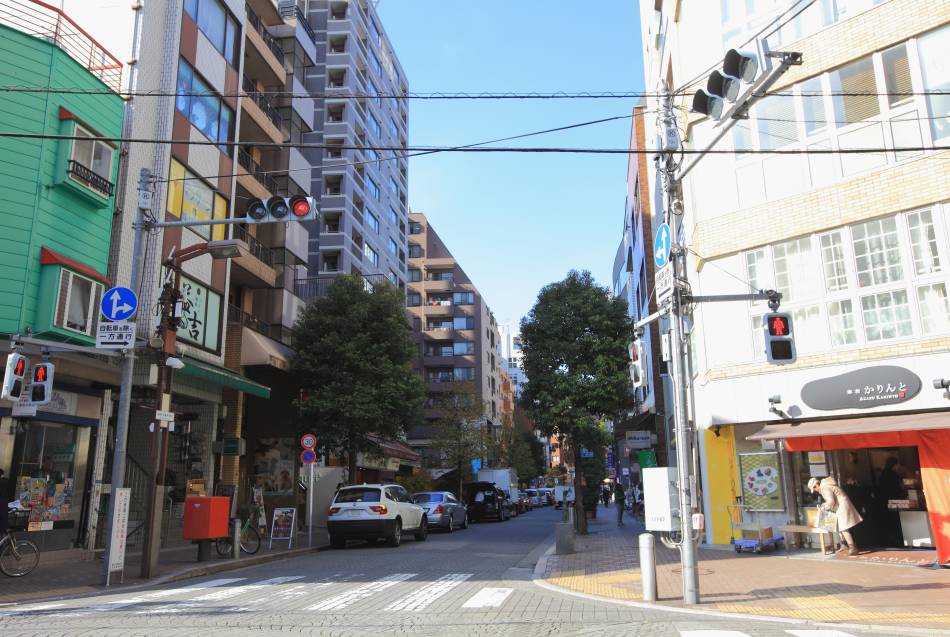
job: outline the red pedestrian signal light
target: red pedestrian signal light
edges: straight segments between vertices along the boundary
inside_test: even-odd
[[[44,405],[50,402],[52,398],[53,388],[54,366],[52,363],[43,363],[33,366],[31,390],[31,400],[34,405]]]
[[[45,367],[41,366],[37,366],[34,370],[33,381],[40,383],[45,382],[47,377],[47,372]]]
[[[15,401],[19,400],[23,387],[23,382],[28,369],[28,359],[23,355],[16,353],[10,353],[7,358],[2,388],[0,392],[0,397],[7,400]]]
[[[14,374],[21,377],[25,376],[26,365],[25,358],[19,357],[15,360],[14,370],[15,368]]]
[[[770,317],[768,324],[769,336],[790,336],[790,328],[788,318],[786,315],[775,314]]]
[[[791,315],[787,313],[768,313],[763,316],[764,334],[766,357],[769,363],[776,364],[789,364],[795,362],[796,354]]]

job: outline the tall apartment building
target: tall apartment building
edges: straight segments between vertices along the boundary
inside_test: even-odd
[[[311,233],[307,274],[313,278],[332,277],[341,272],[385,276],[396,286],[405,289],[408,253],[408,163],[403,153],[376,151],[373,147],[406,147],[408,138],[408,102],[395,98],[408,92],[406,77],[376,13],[375,3],[365,0],[299,0],[318,37],[318,57],[315,66],[307,71],[305,87],[313,95],[327,94],[327,99],[318,101],[314,130],[304,135],[304,141],[340,147],[308,151],[311,163],[320,169],[313,172],[313,191],[320,199],[322,222],[319,235]]]
[[[413,213],[409,216],[410,252],[407,303],[415,338],[419,346],[418,358],[414,367],[422,376],[430,395],[451,388],[453,382],[474,382],[479,399],[484,403],[484,420],[479,425],[485,428],[486,434],[494,436],[502,423],[498,347],[499,339],[497,322],[487,303],[422,213]],[[425,453],[431,441],[431,421],[436,415],[433,409],[427,408],[424,415],[430,422],[407,433],[408,444],[422,453],[430,463],[439,460]]]
[[[859,545],[937,546],[940,562],[950,560],[950,537],[946,525],[950,486],[936,476],[950,469],[950,402],[932,381],[949,377],[946,352],[950,346],[950,150],[919,150],[950,141],[947,96],[934,93],[950,88],[945,54],[950,48],[950,4],[937,0],[840,0],[816,2],[769,37],[772,50],[801,51],[803,63],[783,75],[773,90],[792,95],[766,97],[720,143],[730,154],[705,157],[684,183],[684,236],[691,250],[687,277],[697,294],[740,293],[771,287],[783,293],[781,309],[791,313],[798,354],[796,363],[777,367],[765,362],[762,324],[765,302],[698,303],[690,333],[695,404],[692,420],[698,425],[708,542],[728,543],[729,523],[726,507],[740,499],[765,525],[809,518],[814,503],[803,486],[809,478],[829,475],[872,491],[887,459],[894,456],[906,469],[903,495],[911,509],[900,512],[900,529],[879,512],[869,513]],[[718,62],[728,48],[749,39],[790,6],[791,2],[681,2],[640,2],[647,88],[665,79],[677,90]],[[694,116],[680,120],[688,148],[704,148],[714,131],[712,122]],[[750,154],[744,151],[866,149],[862,154]],[[655,139],[656,123],[648,121],[646,139]],[[775,478],[758,484],[747,479],[758,474]],[[679,105],[689,108],[689,90]]]
[[[499,325],[500,351],[506,372],[512,381],[515,398],[520,398],[523,386],[528,381],[523,369],[523,354],[521,346],[521,338],[517,325],[508,323]]]

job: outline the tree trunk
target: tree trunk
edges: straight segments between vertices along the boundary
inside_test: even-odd
[[[349,449],[347,453],[348,468],[347,483],[351,485],[356,483],[357,454],[355,450]]]
[[[583,496],[583,475],[579,465],[579,453],[578,446],[572,442],[570,446],[573,459],[573,464],[575,473],[574,478],[575,508],[575,528],[578,535],[587,535],[587,524],[586,513],[584,509]]]
[[[459,456],[457,467],[458,487],[458,491],[457,496],[460,501],[463,499],[462,490],[463,482],[462,465],[462,461]]]

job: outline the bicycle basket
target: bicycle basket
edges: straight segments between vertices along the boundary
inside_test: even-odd
[[[23,531],[27,530],[30,515],[30,511],[8,511],[8,529],[11,531]]]

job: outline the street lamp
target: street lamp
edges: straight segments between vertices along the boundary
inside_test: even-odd
[[[182,312],[181,294],[180,290],[182,263],[204,255],[210,255],[212,259],[238,258],[249,254],[247,244],[237,239],[204,242],[176,250],[164,261],[163,265],[174,272],[172,281],[166,282],[159,299],[161,306],[158,330],[160,343],[157,389],[157,412],[167,412],[171,410],[173,370],[185,368],[185,364],[177,355],[177,332]],[[159,420],[153,430],[152,453],[148,484],[152,485],[152,497],[147,499],[147,506],[141,574],[143,578],[150,578],[158,564],[163,495],[159,490],[163,486],[167,463],[169,422]]]

